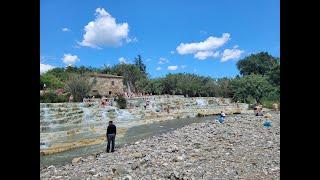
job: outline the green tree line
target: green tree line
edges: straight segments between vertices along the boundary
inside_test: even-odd
[[[40,75],[40,88],[45,84],[50,89],[65,88],[68,83],[70,75],[74,74],[83,75],[94,72],[106,74],[118,75],[124,77],[124,82],[125,88],[129,86],[132,92],[159,94],[184,95],[191,97],[203,97],[210,96],[231,98],[235,101],[250,103],[260,103],[279,102],[280,96],[280,59],[272,56],[266,52],[262,52],[250,55],[242,59],[237,62],[237,67],[240,73],[237,77],[231,78],[215,78],[188,73],[167,74],[165,77],[155,78],[150,78],[146,70],[146,66],[143,62],[142,58],[139,54],[134,60],[134,63],[130,64],[116,64],[112,66],[105,66],[101,68],[86,67],[82,66],[78,67],[55,68],[45,73]]]

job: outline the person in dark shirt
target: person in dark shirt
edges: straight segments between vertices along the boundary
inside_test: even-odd
[[[108,143],[107,144],[107,153],[109,153],[110,149],[110,144],[112,145],[111,148],[111,152],[114,152],[115,142],[116,131],[116,127],[113,123],[113,121],[109,121],[109,125],[108,126],[106,135]]]

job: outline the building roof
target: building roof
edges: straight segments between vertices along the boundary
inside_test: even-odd
[[[95,74],[90,74],[90,76],[95,77],[110,78],[123,78],[123,76],[119,76],[107,74],[101,74],[93,73]]]

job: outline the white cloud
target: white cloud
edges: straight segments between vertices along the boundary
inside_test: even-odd
[[[120,46],[125,42],[130,42],[136,40],[136,38],[132,40],[132,39],[128,38],[129,28],[129,27],[128,23],[116,23],[116,19],[112,17],[109,13],[102,8],[97,8],[95,13],[96,17],[96,19],[95,20],[90,22],[84,27],[85,33],[83,36],[83,40],[79,43],[80,45],[95,48],[100,48],[103,46]]]
[[[126,59],[123,57],[121,57],[118,59],[121,64],[127,64],[128,63]]]
[[[127,43],[134,42],[138,42],[137,38],[135,37],[131,38],[127,37],[126,40]]]
[[[170,51],[171,55],[172,54],[176,53],[174,51]]]
[[[158,64],[164,64],[169,62],[166,58],[160,57],[159,60]]]
[[[64,54],[63,58],[62,59],[64,63],[69,65],[70,66],[74,64],[79,61],[80,61],[80,60],[77,55],[68,54]]]
[[[56,67],[48,64],[44,64],[40,63],[40,74],[42,74],[54,68]]]
[[[195,55],[194,53],[194,58],[196,58],[200,60],[204,60],[208,58],[209,57],[218,57],[219,55],[219,51],[215,52],[215,53],[212,51],[201,51],[197,52]]]
[[[156,70],[158,71],[162,69],[161,67],[157,67]]]
[[[244,52],[243,50],[237,49],[235,47],[232,49],[225,49],[222,54],[221,62],[225,62],[232,59],[236,59],[240,57]]]
[[[204,41],[203,42],[195,43],[180,43],[180,44],[176,49],[178,53],[182,55],[189,54],[193,54],[198,52],[199,51],[212,51],[220,47],[226,43],[230,38],[230,34],[226,33],[223,33],[222,37],[219,37],[221,38],[211,36]]]
[[[167,69],[170,70],[177,70],[178,66],[168,66]]]
[[[65,32],[69,32],[71,30],[67,28],[62,28],[62,31]]]

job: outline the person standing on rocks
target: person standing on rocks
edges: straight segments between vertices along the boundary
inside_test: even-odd
[[[116,127],[113,123],[113,121],[109,121],[109,125],[108,126],[106,135],[108,143],[107,142],[107,147],[106,152],[109,153],[110,151],[110,143],[111,145],[111,152],[114,152],[115,142],[116,131]]]

